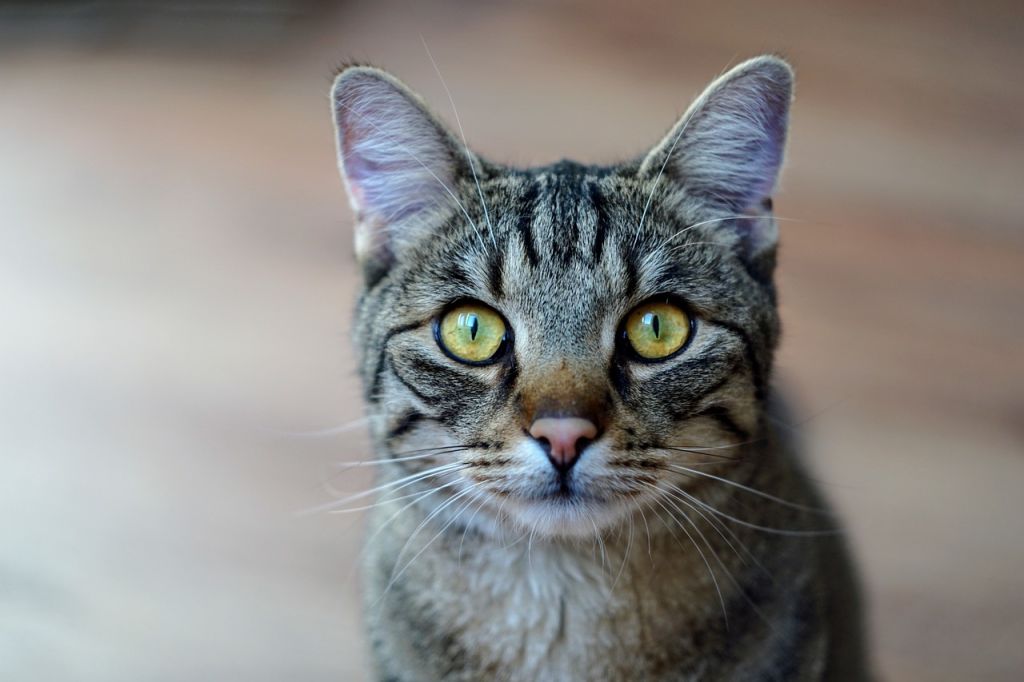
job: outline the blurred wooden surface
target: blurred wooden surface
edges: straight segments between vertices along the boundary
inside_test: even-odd
[[[656,140],[704,83],[734,61],[764,51],[782,51],[796,64],[799,82],[787,171],[775,206],[785,221],[780,275],[785,334],[777,375],[796,400],[812,461],[846,518],[865,573],[877,659],[888,680],[1017,680],[1024,669],[1024,347],[1024,87],[1024,13],[1018,3],[753,3],[737,6],[661,2],[634,8],[606,0],[596,3],[351,4],[309,23],[296,40],[223,55],[160,47],[24,43],[0,56],[0,449],[0,678],[33,680],[364,679],[353,565],[360,537],[357,517],[292,514],[331,499],[324,482],[346,491],[365,486],[366,475],[338,477],[335,464],[365,455],[365,435],[357,429],[332,438],[285,437],[275,432],[344,425],[362,414],[347,333],[355,286],[348,209],[335,171],[326,93],[332,66],[349,57],[392,68],[452,120],[443,89],[425,55],[421,34],[444,72],[472,144],[487,155],[524,164],[564,157],[597,162],[634,155]]]

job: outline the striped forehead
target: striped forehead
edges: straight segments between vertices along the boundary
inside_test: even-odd
[[[622,218],[611,211],[613,203],[607,173],[566,162],[550,168],[510,178],[504,189],[504,200],[496,203],[510,209],[499,216],[498,231],[502,254],[501,262],[493,262],[489,286],[494,297],[505,304],[509,311],[532,326],[545,329],[547,341],[576,343],[580,338],[593,338],[597,327],[603,324],[605,313],[627,294],[635,275],[626,265],[621,250]]]
[[[596,325],[605,325],[607,315],[621,315],[623,306],[658,291],[671,262],[663,258],[669,251],[651,247],[657,206],[653,206],[643,233],[638,239],[637,229],[647,194],[637,182],[610,169],[562,162],[556,165],[524,172],[507,172],[482,183],[483,203],[466,188],[466,205],[477,220],[470,223],[455,216],[442,236],[411,262],[406,274],[417,282],[421,297],[443,303],[440,299],[478,298],[495,303],[502,312],[546,329],[560,329],[567,339],[593,336]]]
[[[602,215],[605,201],[599,185],[599,178],[579,172],[579,167],[564,164],[556,170],[525,178],[516,231],[524,246],[525,255],[530,265],[557,273],[578,262],[596,264],[600,259],[608,227],[606,217]]]

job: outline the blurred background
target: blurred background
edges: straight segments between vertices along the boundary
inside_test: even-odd
[[[357,287],[348,206],[337,176],[327,94],[335,65],[354,58],[390,68],[453,120],[444,90],[423,49],[426,41],[449,85],[472,146],[494,159],[532,165],[567,157],[597,163],[633,156],[656,141],[709,79],[743,58],[771,50],[788,55],[799,73],[786,173],[775,203],[783,234],[779,276],[785,330],[777,378],[794,399],[814,469],[847,521],[866,581],[876,658],[887,680],[1019,680],[1024,672],[1024,80],[1024,7],[1018,2],[521,2],[219,2],[2,2],[0,10],[0,680],[365,680],[355,563],[361,532],[359,516],[301,512],[370,484],[366,473],[339,472],[338,464],[368,455],[348,328]]]

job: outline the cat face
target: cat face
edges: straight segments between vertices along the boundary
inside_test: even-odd
[[[446,509],[451,519],[493,529],[517,526],[551,536],[589,535],[647,506],[678,502],[667,493],[695,485],[685,468],[711,472],[730,456],[729,446],[756,439],[778,326],[772,280],[776,232],[769,201],[781,160],[793,74],[784,62],[766,56],[741,65],[711,85],[658,146],[640,161],[609,167],[589,167],[570,162],[526,170],[509,169],[479,159],[455,139],[402,84],[381,71],[361,66],[342,71],[333,92],[340,165],[357,218],[356,250],[366,280],[354,330],[376,441],[405,482],[393,493]]]

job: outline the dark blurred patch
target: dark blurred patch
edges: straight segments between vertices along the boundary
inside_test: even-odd
[[[222,0],[167,2],[93,2],[66,0],[0,0],[0,49],[10,49],[39,44],[105,48],[123,47],[184,50],[196,50],[203,53],[240,52],[291,42],[328,9],[338,8],[346,3],[323,0]]]

